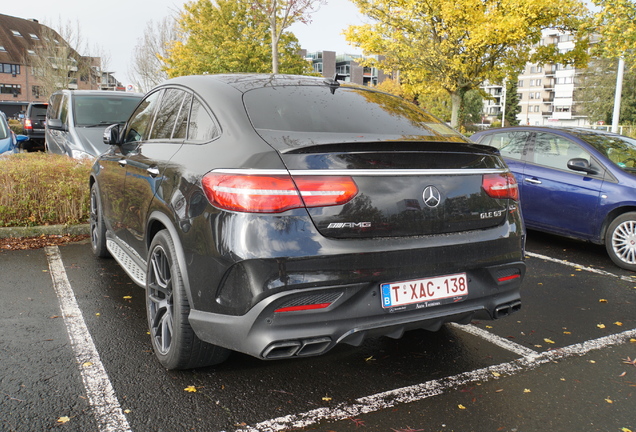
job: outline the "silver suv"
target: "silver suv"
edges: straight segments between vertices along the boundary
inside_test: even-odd
[[[106,127],[113,124],[124,124],[144,94],[90,90],[61,90],[54,93],[50,99],[46,117],[45,145],[48,152],[67,155],[75,159],[94,158],[109,148],[103,142],[103,133]]]

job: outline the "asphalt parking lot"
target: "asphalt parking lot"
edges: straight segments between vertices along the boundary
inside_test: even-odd
[[[528,271],[522,292],[523,310],[503,320],[476,322],[469,326],[447,326],[435,333],[414,330],[400,339],[379,338],[367,341],[361,347],[340,346],[322,357],[266,362],[236,353],[220,367],[168,373],[155,360],[147,334],[142,291],[131,282],[114,261],[94,259],[86,242],[38,250],[0,252],[0,313],[3,332],[0,354],[0,431],[274,431],[285,430],[414,432],[419,431],[636,431],[636,364],[631,364],[636,357],[636,275],[614,266],[601,247],[532,232],[528,241]]]

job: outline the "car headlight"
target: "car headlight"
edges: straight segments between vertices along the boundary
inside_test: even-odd
[[[71,150],[71,157],[75,159],[82,160],[86,159],[91,160],[97,159],[92,155],[86,152],[79,150]]]

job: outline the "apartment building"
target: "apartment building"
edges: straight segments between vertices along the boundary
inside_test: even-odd
[[[577,84],[577,77],[582,71],[573,67],[559,64],[528,64],[518,77],[517,88],[519,103],[521,110],[517,117],[521,125],[589,126],[588,118],[578,112],[574,95]],[[491,123],[502,113],[503,105],[503,86],[485,84],[482,88],[494,98],[484,101],[484,118]],[[559,51],[566,52],[574,48],[574,36],[557,30],[544,30],[541,44],[556,44]]]
[[[333,51],[322,51],[309,53],[305,50],[301,50],[301,55],[307,60],[312,62],[314,72],[321,74],[322,76],[332,78],[336,73],[344,78],[344,81],[362,85],[375,86],[390,77],[378,68],[360,66],[358,62],[366,57],[362,55],[352,54],[337,54]],[[373,58],[380,59],[379,55]]]
[[[31,66],[33,57],[38,55],[38,48],[45,43],[66,44],[59,34],[33,19],[29,20],[0,14],[0,110],[10,117],[15,116],[20,112],[24,111],[30,102],[45,102],[47,98],[39,81],[37,70]],[[92,76],[80,75],[77,68],[71,67],[68,73],[70,78],[68,88],[79,89],[98,89],[101,74],[99,70],[100,62],[99,58],[84,57],[77,54],[78,60],[88,61],[92,66]]]

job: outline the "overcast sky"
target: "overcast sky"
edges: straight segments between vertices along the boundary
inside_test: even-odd
[[[100,51],[110,55],[109,69],[115,72],[115,77],[125,85],[129,83],[128,66],[132,56],[132,50],[142,36],[147,22],[151,20],[158,22],[167,16],[179,12],[185,2],[181,0],[109,0],[104,2],[59,0],[46,0],[12,1],[4,0],[0,13],[26,19],[36,19],[41,23],[58,29],[60,21],[64,26],[69,22],[74,26],[78,21],[81,34],[88,44],[91,53]],[[311,24],[296,24],[290,29],[297,35],[302,47],[309,52],[327,50],[339,53],[360,53],[360,50],[350,47],[341,34],[342,30],[351,24],[360,24],[363,19],[354,5],[347,0],[327,0],[328,4],[313,15]]]

